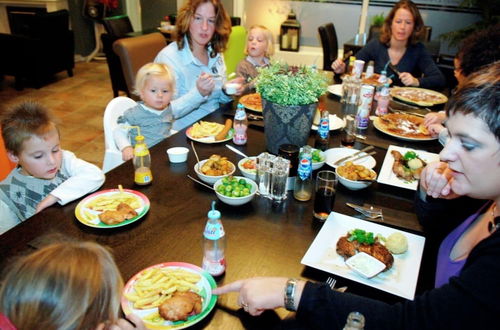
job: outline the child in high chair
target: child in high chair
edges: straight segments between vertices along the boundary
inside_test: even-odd
[[[257,68],[268,66],[270,62],[270,58],[274,53],[274,46],[272,32],[264,26],[260,25],[255,25],[250,28],[247,40],[247,45],[245,50],[246,58],[239,62],[236,71],[238,76],[243,77],[247,83],[244,86],[244,93],[250,93],[255,92],[255,84],[253,80],[258,74]]]
[[[125,111],[125,113],[116,120],[119,125],[113,132],[114,139],[117,146],[122,153],[122,159],[126,161],[133,158],[133,148],[138,131],[134,126],[139,127],[141,135],[145,136],[145,142],[149,148],[171,135],[173,116],[170,104],[171,99],[174,94],[175,83],[173,75],[167,65],[159,63],[148,63],[139,69],[136,77],[135,90],[135,94],[140,95],[141,101],[135,106]]]
[[[18,164],[0,184],[0,234],[8,230],[38,212],[56,203],[63,205],[99,188],[104,182],[104,173],[97,167],[78,158],[71,152],[61,149],[59,132],[57,128],[55,119],[48,109],[35,102],[27,101],[11,108],[1,117],[1,126],[3,138],[9,159]]]

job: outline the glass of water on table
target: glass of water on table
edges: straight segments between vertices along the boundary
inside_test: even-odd
[[[289,174],[290,164],[290,160],[280,157],[276,157],[273,164],[271,184],[271,199],[276,202],[280,202],[285,199],[286,199],[287,195],[287,179]]]
[[[315,218],[321,221],[325,221],[333,210],[338,179],[336,173],[331,171],[319,171],[316,178],[314,206],[313,215]]]

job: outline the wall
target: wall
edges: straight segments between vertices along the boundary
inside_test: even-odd
[[[171,14],[175,14],[177,11],[177,5],[175,1],[171,0],[164,1],[152,0],[141,0],[141,11],[142,29],[144,30],[154,28],[159,26],[161,21],[164,16]]]

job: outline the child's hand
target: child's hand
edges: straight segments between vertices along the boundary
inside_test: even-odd
[[[122,150],[122,157],[123,161],[127,161],[133,158],[134,154],[134,151],[132,147],[130,146],[126,147]]]
[[[49,194],[37,205],[36,210],[35,212],[37,213],[54,204],[58,201],[58,198],[50,194]]]
[[[427,114],[426,113],[424,120],[424,125],[428,128],[430,125],[435,124],[441,124],[446,118],[446,114],[443,112],[432,112]]]
[[[203,72],[198,78],[196,82],[196,86],[201,95],[206,96],[208,96],[213,90],[215,86],[215,83],[211,75],[207,74],[208,73]]]

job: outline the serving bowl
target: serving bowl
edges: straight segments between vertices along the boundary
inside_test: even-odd
[[[202,160],[194,165],[194,170],[197,175],[199,179],[208,184],[213,184],[218,180],[223,178],[224,177],[231,175],[235,172],[235,166],[232,162],[228,162],[232,164],[232,170],[228,173],[223,175],[215,176],[213,176],[207,175],[201,172],[201,169],[204,164],[204,163],[208,161],[208,159],[204,159],[206,160]]]
[[[233,178],[239,179],[244,179],[247,183],[251,185],[251,189],[250,194],[242,197],[229,197],[222,194],[218,192],[218,187],[223,184],[223,177],[215,182],[214,187],[215,192],[219,200],[229,205],[236,206],[242,205],[251,201],[254,197],[257,192],[258,187],[255,181],[241,176],[233,176]]]
[[[238,162],[238,168],[240,171],[245,177],[255,181],[256,179],[256,169],[251,170],[251,169],[244,168],[243,165],[246,161],[251,160],[253,160],[255,163],[256,157],[247,157],[242,159]]]
[[[314,159],[312,162],[312,167],[313,171],[318,169],[322,167],[325,163],[326,159],[326,155],[325,152],[321,151],[317,149],[313,149],[313,152],[317,150],[319,151],[322,161],[318,162],[314,162]]]
[[[368,169],[373,173],[375,173],[375,177],[373,179],[369,180],[350,180],[344,177],[338,173],[338,169],[337,167],[336,171],[339,181],[339,182],[347,188],[351,190],[360,190],[366,188],[372,184],[372,182],[376,180],[376,173],[373,169]]]
[[[187,161],[188,153],[189,153],[189,149],[184,147],[173,147],[166,150],[170,163],[181,163]]]

